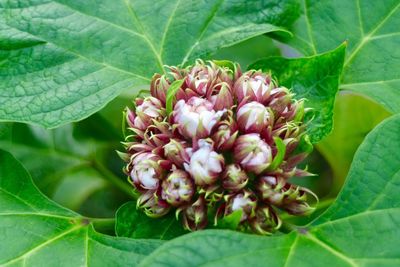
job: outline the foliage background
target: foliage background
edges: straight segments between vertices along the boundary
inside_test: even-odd
[[[114,215],[120,206],[134,198],[122,172],[122,162],[114,151],[122,148],[119,142],[123,139],[121,112],[141,89],[147,89],[146,80],[129,79],[115,85],[102,84],[103,79],[120,75],[110,70],[101,70],[95,82],[84,80],[89,70],[79,60],[75,61],[59,51],[60,46],[75,53],[77,51],[94,60],[102,59],[106,65],[132,67],[135,73],[147,76],[158,69],[149,57],[152,53],[143,48],[142,55],[127,63],[124,54],[113,49],[113,41],[123,43],[121,51],[145,46],[132,37],[111,29],[100,29],[105,21],[116,19],[107,17],[90,28],[89,17],[63,7],[68,4],[84,12],[96,12],[93,7],[111,8],[111,1],[95,1],[80,5],[75,1],[5,1],[0,1],[0,72],[2,79],[0,83],[0,128],[0,148],[10,152],[29,172],[40,191],[60,205],[80,214],[92,218],[95,231],[85,225],[82,240],[90,237],[104,244],[119,243],[97,233],[98,232],[114,235]],[[356,151],[369,132],[385,119],[400,111],[400,97],[398,91],[400,64],[399,50],[400,4],[398,0],[374,2],[359,1],[282,1],[290,11],[266,18],[254,11],[262,1],[246,4],[242,1],[233,1],[227,12],[236,19],[227,18],[225,26],[233,30],[238,37],[227,45],[215,43],[193,48],[193,57],[200,56],[205,59],[227,59],[239,62],[244,68],[261,58],[276,56],[294,58],[322,53],[338,47],[343,41],[347,41],[347,52],[339,92],[336,98],[333,113],[333,131],[319,142],[307,162],[310,171],[319,175],[292,182],[305,185],[317,193],[321,200],[317,213],[305,218],[287,218],[289,222],[304,226],[325,210],[336,198],[346,179]],[[47,112],[54,115],[26,114],[30,107],[37,112],[49,96],[54,98],[55,106],[64,104],[49,91],[41,99],[37,84],[50,89],[53,81],[84,89],[65,93],[64,97],[78,102],[88,96],[94,104],[81,106],[85,112],[74,117],[68,117],[71,109],[79,110],[79,105],[66,106],[66,113]],[[256,237],[246,237],[244,242],[249,248],[266,247],[288,242],[306,242],[294,231],[283,239],[260,240]],[[172,43],[164,56],[168,64],[176,64],[174,57],[183,57],[174,48],[180,40],[188,41],[183,46],[190,46],[192,40],[185,40],[178,26],[165,40]],[[9,179],[4,177],[14,172],[12,179],[19,180],[29,175],[13,171],[22,167],[9,156],[1,156],[2,169],[9,162],[11,167],[2,170],[1,184],[4,192]],[[399,120],[392,119],[379,129],[382,136],[388,128],[388,138],[394,141],[382,143],[384,148],[397,145]],[[143,233],[125,233],[124,236],[169,239],[175,236],[177,232],[148,233],[144,229]],[[220,1],[200,1],[195,12],[197,18],[210,18],[210,9],[200,7],[204,4],[218,5]],[[174,2],[161,1],[154,7],[147,7],[148,12],[170,11]],[[381,165],[371,162],[373,170],[387,165],[400,166],[395,155],[391,162],[380,161]],[[336,241],[328,240],[329,245],[334,244],[336,259],[344,259],[336,253],[355,248],[341,248]],[[53,68],[53,63],[78,64],[69,66],[65,73]],[[82,75],[80,84],[69,84],[69,75]],[[183,15],[176,20],[185,25],[197,24]],[[39,50],[44,41],[40,39],[55,39],[55,44]],[[149,250],[141,254],[146,255],[161,244],[152,239]],[[129,251],[130,241],[120,241],[119,249]],[[381,256],[394,259],[388,264],[398,264],[399,254]],[[243,240],[241,234],[229,233],[233,238],[229,241]],[[345,259],[345,263],[338,261],[339,265],[363,265]],[[97,46],[109,38],[111,43],[100,50]],[[190,247],[193,242],[189,234],[182,239]],[[372,221],[377,229],[384,229],[385,223]],[[224,238],[224,230],[208,234],[214,236]],[[2,195],[3,212],[10,202]],[[200,238],[200,243],[208,238],[195,233],[193,239]],[[35,223],[20,221],[22,229]],[[370,175],[370,182],[375,183],[381,177]],[[145,1],[131,1],[135,4],[143,4],[142,10],[146,10]],[[98,34],[96,43],[89,38],[93,32]],[[368,229],[361,227],[360,235],[367,236]],[[157,37],[157,28],[149,30],[153,37]],[[376,133],[370,139],[371,151],[374,147],[372,139],[380,135]],[[147,22],[144,12],[137,19]],[[397,182],[388,180],[386,189]],[[147,258],[143,264],[156,264]],[[77,213],[63,215],[80,218]],[[37,124],[59,128],[46,129]],[[280,25],[293,33],[292,38]],[[275,4],[280,1],[269,1],[266,6]],[[40,96],[31,100],[29,93]],[[12,231],[11,238],[15,239],[19,236]],[[0,251],[5,251],[5,241],[0,247]],[[119,12],[114,5],[111,14]],[[94,94],[92,90],[102,92],[101,96]],[[394,189],[380,194],[398,192]],[[71,28],[62,25],[67,20]],[[60,212],[58,206],[50,212]],[[122,19],[111,24],[125,23]],[[105,94],[103,88],[112,86]],[[392,209],[399,203],[394,199]],[[11,190],[15,196],[21,192]],[[370,230],[373,234],[379,232],[375,229]],[[210,52],[203,54],[201,48]],[[88,27],[86,31],[76,30]],[[240,24],[244,21],[252,25]],[[267,22],[276,25],[263,25]]]

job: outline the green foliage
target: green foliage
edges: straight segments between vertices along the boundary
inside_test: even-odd
[[[119,208],[116,215],[116,236],[136,238],[153,238],[165,240],[171,239],[184,234],[186,231],[182,227],[181,222],[177,220],[173,213],[160,218],[151,218],[144,214],[143,210],[138,210],[135,202],[128,202]]]
[[[280,57],[274,57],[262,59],[250,65],[248,69],[260,69],[264,71],[270,71],[277,79],[281,85],[291,88],[296,95],[296,99],[306,98],[305,106],[312,108],[312,120],[310,124],[307,128],[312,142],[316,143],[329,133],[332,129],[332,120],[334,100],[338,89],[339,79],[342,69],[343,62],[345,54],[346,44],[342,45],[330,52],[315,56],[306,58],[287,59]]]
[[[283,141],[283,140],[278,137],[274,137],[274,141],[277,149],[277,153],[274,158],[270,165],[267,169],[270,170],[275,170],[282,162],[285,156],[286,151],[286,147]]]
[[[399,48],[400,34],[400,2],[396,0],[370,1],[358,1],[337,0],[333,1],[303,0],[302,15],[296,22],[293,27],[294,38],[287,42],[296,47],[306,55],[314,55],[332,49],[344,41],[348,41],[348,51],[344,66],[340,89],[347,89],[362,93],[383,105],[390,111],[396,113],[400,112],[400,95],[399,91],[400,83],[400,52]]]
[[[400,231],[400,169],[400,116],[396,115],[384,121],[362,142],[366,134],[391,113],[400,113],[400,49],[400,4],[398,0],[362,1],[274,0],[270,1],[218,0],[185,1],[177,0],[146,1],[142,0],[111,1],[47,0],[22,1],[0,0],[0,121],[11,121],[0,125],[0,266],[199,266],[396,266],[400,265],[399,241]],[[217,63],[232,68],[231,60],[245,64],[255,61],[250,67],[272,72],[280,84],[292,89],[297,98],[306,98],[305,107],[313,110],[308,137],[301,140],[296,152],[311,152],[313,143],[319,142],[317,149],[331,165],[334,181],[328,185],[333,197],[340,188],[349,169],[346,183],[332,206],[322,213],[323,208],[305,220],[313,222],[301,227],[285,224],[283,229],[291,229],[290,233],[264,237],[217,229],[187,234],[173,215],[157,219],[149,218],[137,209],[134,202],[128,202],[118,209],[115,222],[116,238],[98,233],[105,222],[115,223],[113,219],[97,219],[84,216],[112,216],[119,205],[135,197],[121,170],[122,164],[114,152],[121,137],[120,111],[140,90],[148,90],[150,79],[155,72],[164,73],[164,65],[189,65],[197,58],[220,59]],[[218,223],[217,228],[235,229],[241,216],[235,213]],[[305,57],[291,59],[279,57],[280,52],[292,56],[297,54],[263,34],[281,40],[300,51]],[[174,93],[170,92],[167,102],[169,113]],[[51,130],[18,122],[25,122],[50,128],[64,126]],[[357,93],[342,92],[335,101],[338,88]],[[127,94],[103,107],[122,92]],[[100,110],[80,123],[64,124],[81,120]],[[374,100],[378,105],[359,95],[360,93]],[[278,155],[283,152],[277,139]],[[47,195],[65,207],[48,200]],[[354,153],[361,143],[350,166]],[[38,188],[33,184],[29,172]]]
[[[238,227],[240,223],[243,213],[243,211],[239,209],[240,210],[235,211],[228,215],[217,221],[217,225],[215,225],[216,228],[223,229],[227,229],[236,230]]]
[[[330,190],[331,196],[336,196],[340,190],[345,180],[355,153],[358,147],[362,142],[367,134],[379,123],[391,115],[384,108],[371,100],[362,96],[358,93],[347,91],[340,91],[336,99],[334,110],[334,128],[331,134],[318,143],[316,147],[319,152],[325,157],[330,164],[333,172],[333,181]]]
[[[167,114],[171,114],[173,110],[173,101],[175,100],[175,96],[177,92],[180,88],[184,81],[185,80],[177,80],[173,82],[168,89],[166,97],[166,110]]]
[[[116,209],[129,198],[120,194],[115,188],[120,188],[130,195],[130,187],[122,177],[121,170],[122,164],[113,150],[118,147],[119,134],[112,131],[112,127],[97,130],[94,124],[102,123],[103,127],[108,124],[97,115],[89,119],[74,125],[69,124],[53,130],[46,130],[40,127],[14,123],[8,123],[0,125],[0,147],[12,153],[16,158],[22,162],[32,176],[35,183],[45,194],[64,206],[88,215],[112,217]],[[88,205],[95,199],[91,198],[100,191],[104,192],[113,200],[94,201],[98,204],[92,209],[84,209],[83,205]],[[113,161],[118,163],[118,169],[114,170],[118,177],[104,166]],[[96,141],[92,136],[92,130],[96,130]],[[115,179],[110,182],[109,177]],[[112,186],[116,183],[120,187]]]
[[[163,72],[163,65],[184,65],[199,57],[204,56],[222,47],[228,46],[261,34],[277,31],[288,34],[281,26],[287,26],[298,17],[298,5],[296,1],[253,1],[251,5],[243,5],[242,1],[227,0],[209,1],[183,1],[179,0],[145,1],[124,0],[115,2],[107,0],[93,1],[66,0],[60,1],[39,0],[34,2],[0,0],[0,30],[1,34],[0,49],[1,75],[0,90],[0,120],[30,122],[49,127],[55,127],[68,122],[80,120],[99,110],[126,88],[138,90],[148,86],[149,78],[156,72]]]
[[[224,266],[282,266],[397,266],[400,261],[400,253],[398,249],[398,237],[400,233],[400,197],[398,193],[400,181],[399,169],[400,155],[399,149],[400,145],[400,116],[395,116],[386,120],[370,133],[357,152],[345,185],[338,197],[331,207],[311,224],[304,227],[294,229],[290,234],[272,237],[262,237],[229,231],[223,231],[207,230],[183,236],[164,244],[143,261],[140,266]]]
[[[105,236],[96,232],[93,228],[91,220],[62,207],[46,198],[33,184],[29,175],[17,160],[7,152],[0,150],[0,233],[0,265],[5,266],[89,266],[108,266],[136,264],[162,243],[157,240],[135,240]]]

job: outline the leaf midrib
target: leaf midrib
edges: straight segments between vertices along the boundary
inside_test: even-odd
[[[216,6],[212,9],[212,13],[211,14],[207,19],[200,32],[200,35],[195,39],[198,39],[194,43],[188,50],[183,59],[180,65],[182,65],[182,66],[186,63],[194,49],[199,43],[204,35],[209,26],[215,17],[217,13],[222,5],[224,1],[225,0],[219,0],[219,1]]]
[[[375,40],[374,35],[386,22],[397,10],[400,6],[400,3],[397,3],[384,18],[380,21],[366,34],[364,34],[362,26],[361,29],[361,39],[359,43],[355,47],[344,64],[343,68],[345,69],[349,64],[355,56],[360,49],[367,43],[371,40]],[[307,32],[309,36],[309,42],[304,40],[303,41],[310,44],[311,48],[316,55],[317,53],[315,46],[315,42],[312,37],[312,30],[311,25],[309,22],[309,17],[307,4],[306,0],[303,0],[304,7]],[[358,8],[357,11],[360,25],[362,25],[361,9],[359,7],[359,0],[356,0],[356,4]],[[400,33],[393,33],[381,35],[387,37],[384,35],[390,36],[394,36],[400,34]]]
[[[74,227],[72,227],[53,237],[26,251],[22,254],[17,257],[12,259],[7,262],[3,263],[2,266],[6,266],[14,263],[19,261],[20,260],[25,259],[31,255],[38,251],[42,248],[63,237],[75,231],[79,230],[84,227],[86,226],[84,225],[78,225]]]
[[[163,63],[160,55],[155,48],[148,36],[140,20],[136,14],[135,10],[131,7],[133,7],[132,1],[131,3],[129,0],[122,0],[127,8],[130,15],[133,21],[138,23],[141,29],[144,39],[147,43],[149,47],[152,51],[157,60],[158,67],[159,67],[161,72],[164,72]]]
[[[316,244],[328,251],[332,254],[335,255],[345,261],[351,265],[349,266],[358,267],[356,266],[360,266],[353,261],[355,260],[351,258],[339,251],[335,249],[331,246],[324,242],[320,239],[310,233],[303,236],[312,241]]]
[[[374,26],[370,32],[363,36],[361,36],[361,39],[358,45],[354,48],[352,52],[348,58],[345,62],[343,68],[346,68],[351,62],[360,49],[367,43],[369,42],[374,35],[386,22],[397,10],[400,6],[399,2],[381,21]]]

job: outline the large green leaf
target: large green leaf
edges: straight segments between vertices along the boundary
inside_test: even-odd
[[[197,1],[167,0],[158,1],[136,0],[111,1],[107,0],[86,1],[74,0],[54,0],[18,1],[0,0],[0,119],[9,121],[32,122],[48,127],[55,127],[65,123],[82,119],[99,110],[124,89],[129,88],[139,89],[148,84],[151,77],[155,72],[163,72],[163,64],[173,65],[190,63],[194,59],[208,54],[222,47],[228,46],[261,34],[271,32],[287,32],[280,26],[288,26],[297,16],[299,8],[295,0],[282,1],[278,0],[271,1],[205,0]]]
[[[51,201],[41,194],[33,184],[29,175],[22,166],[12,155],[7,152],[0,150],[0,260],[0,266],[120,266],[135,265],[158,246],[161,241],[155,240],[134,240],[123,238],[117,238],[104,235],[95,232],[90,220],[62,207]]]
[[[276,77],[279,84],[292,89],[297,99],[306,98],[305,106],[313,109],[312,113],[313,118],[310,124],[307,128],[311,137],[311,142],[316,143],[332,130],[333,118],[333,107],[336,94],[338,89],[339,79],[342,69],[346,46],[343,44],[334,50],[317,56],[305,58],[290,59],[278,57],[273,57],[262,59],[250,65],[249,68],[254,69],[261,69],[264,71],[271,71],[272,75]]]
[[[360,0],[351,1],[345,0],[331,0],[327,1],[311,0],[303,0],[303,14],[294,26],[295,38],[288,42],[309,56],[332,49],[347,39],[349,51],[344,66],[341,88],[353,90],[365,94],[384,106],[391,112],[400,112],[400,52],[398,48],[400,44],[400,0],[384,0],[380,1]]]
[[[345,185],[337,199],[328,210],[308,226],[294,229],[290,234],[271,237],[263,237],[238,233],[237,232],[208,230],[186,235],[164,244],[142,262],[140,266],[297,266],[399,266],[400,262],[399,238],[400,234],[400,175],[400,114],[386,120],[378,126],[369,134],[357,152]]]
[[[126,195],[121,195],[121,189],[128,194],[131,193],[131,187],[124,179],[121,171],[122,163],[114,151],[118,147],[119,134],[113,134],[112,129],[98,114],[88,119],[74,125],[70,124],[51,130],[46,130],[41,127],[17,123],[6,123],[0,124],[0,148],[11,152],[16,158],[22,162],[32,176],[35,183],[45,194],[64,206],[89,216],[102,217],[112,217],[118,207],[129,199]],[[100,191],[108,192],[110,199],[97,203],[97,207],[90,209],[82,209],[83,205],[92,200],[92,196]],[[108,167],[114,167],[118,172],[114,175]],[[107,163],[112,166],[104,167]]]
[[[375,126],[390,115],[382,106],[358,93],[347,91],[340,91],[335,101],[334,114],[334,128],[330,135],[319,142],[316,147],[328,162],[333,172],[333,183],[330,188],[330,195],[336,196],[343,184],[350,168],[355,152],[366,136]]]

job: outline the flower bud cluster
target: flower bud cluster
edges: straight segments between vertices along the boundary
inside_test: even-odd
[[[296,165],[308,155],[297,152],[296,148],[305,137],[304,109],[303,100],[294,100],[290,90],[280,86],[272,79],[271,75],[254,70],[243,73],[237,63],[231,68],[218,65],[214,62],[205,63],[199,60],[195,65],[185,68],[170,67],[168,75],[155,74],[151,82],[150,96],[135,99],[135,108],[126,110],[127,127],[131,133],[124,142],[126,153],[122,156],[127,162],[125,169],[131,183],[139,194],[137,204],[148,216],[159,217],[174,211],[185,227],[190,230],[202,229],[210,222],[217,222],[236,211],[241,211],[239,228],[244,231],[251,231],[261,234],[267,234],[279,228],[281,224],[279,215],[285,212],[294,215],[306,215],[314,209],[306,203],[310,190],[289,183],[288,179],[294,176],[305,176],[310,174],[306,171],[299,169]],[[167,98],[171,84],[180,79],[182,84],[171,97]],[[167,112],[168,101],[172,101],[172,112]],[[277,140],[284,145],[284,149],[278,145]]]

